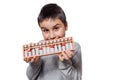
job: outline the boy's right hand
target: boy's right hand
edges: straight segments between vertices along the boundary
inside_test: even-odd
[[[40,56],[32,56],[34,57],[30,57],[24,58],[24,60],[26,63],[31,62],[31,63],[34,62],[38,62],[40,58]],[[27,45],[32,45],[33,43],[32,42],[29,44]]]
[[[40,58],[40,56],[35,56],[33,57],[29,57],[24,59],[24,60],[26,63],[31,62],[31,63],[36,62],[38,62]]]

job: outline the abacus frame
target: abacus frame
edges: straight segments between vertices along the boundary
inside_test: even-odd
[[[48,47],[50,47],[50,44],[51,44],[55,46],[56,45],[60,44],[61,45],[61,49],[63,46],[62,45],[63,42],[65,44],[65,49],[66,49],[66,43],[68,42],[68,43],[71,43],[72,46],[71,46],[72,48],[68,50],[74,50],[74,42],[72,37],[64,37],[65,38],[53,39],[53,40],[48,40],[46,41],[44,40],[42,42],[32,43],[31,44],[25,44],[25,45],[23,45],[23,57],[24,59],[28,57],[34,57],[34,56],[47,56],[47,55],[57,54],[63,51],[65,51],[65,50],[62,50],[62,51],[57,51],[57,52],[48,52],[43,54],[36,54],[36,50],[34,54],[36,54],[36,55],[26,56],[26,54],[25,51],[27,51],[27,54],[28,54],[29,50],[36,49],[36,48],[41,48],[42,47],[43,48],[43,46],[47,46],[48,45],[42,44],[44,42],[44,43],[47,43],[47,41],[49,42],[49,46]],[[55,41],[58,41],[58,40],[63,40],[58,43],[56,43]],[[54,43],[50,43],[50,41]],[[66,39],[68,39],[67,41]],[[28,46],[26,47],[26,46]],[[36,45],[37,44],[37,45]],[[41,44],[41,45],[40,44]],[[58,46],[57,46],[58,47]],[[47,48],[47,47],[46,48]],[[32,53],[31,54],[32,54]]]

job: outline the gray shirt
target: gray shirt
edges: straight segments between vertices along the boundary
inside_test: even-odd
[[[82,73],[82,68],[81,53],[81,49],[79,43],[75,42],[75,55],[69,60],[60,61],[57,55],[42,56],[40,59],[41,60],[35,63],[29,63],[29,65],[27,69],[27,72],[26,73],[29,80],[83,80],[81,79]]]

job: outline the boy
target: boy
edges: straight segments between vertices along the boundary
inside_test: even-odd
[[[29,79],[30,80],[81,80],[82,70],[82,66],[81,68],[82,63],[81,62],[81,53],[80,46],[79,44],[75,42],[75,50],[73,51],[68,51],[70,50],[63,51],[60,53],[56,55],[51,55],[39,57],[35,57],[31,59],[32,58],[28,58],[24,61],[29,62],[29,65],[27,69],[27,75]],[[65,33],[68,28],[65,14],[61,7],[56,4],[51,4],[44,5],[38,17],[38,23],[42,32],[42,34],[44,38],[44,40],[49,40],[56,39],[60,38],[65,37]]]

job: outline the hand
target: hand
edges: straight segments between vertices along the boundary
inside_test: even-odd
[[[35,56],[33,57],[29,57],[24,59],[24,61],[28,63],[29,62],[33,63],[34,62],[38,62],[40,58],[40,56]]]
[[[30,57],[24,58],[24,61],[28,63],[29,62],[35,62],[39,61],[40,57],[41,56],[32,56],[34,57]],[[29,45],[28,43],[29,46],[33,44],[32,41]],[[28,50],[29,50],[29,49],[28,48]]]
[[[68,60],[74,56],[74,51],[72,50],[73,51],[67,50],[66,51],[62,51],[62,52],[58,54],[59,58],[61,61]]]

